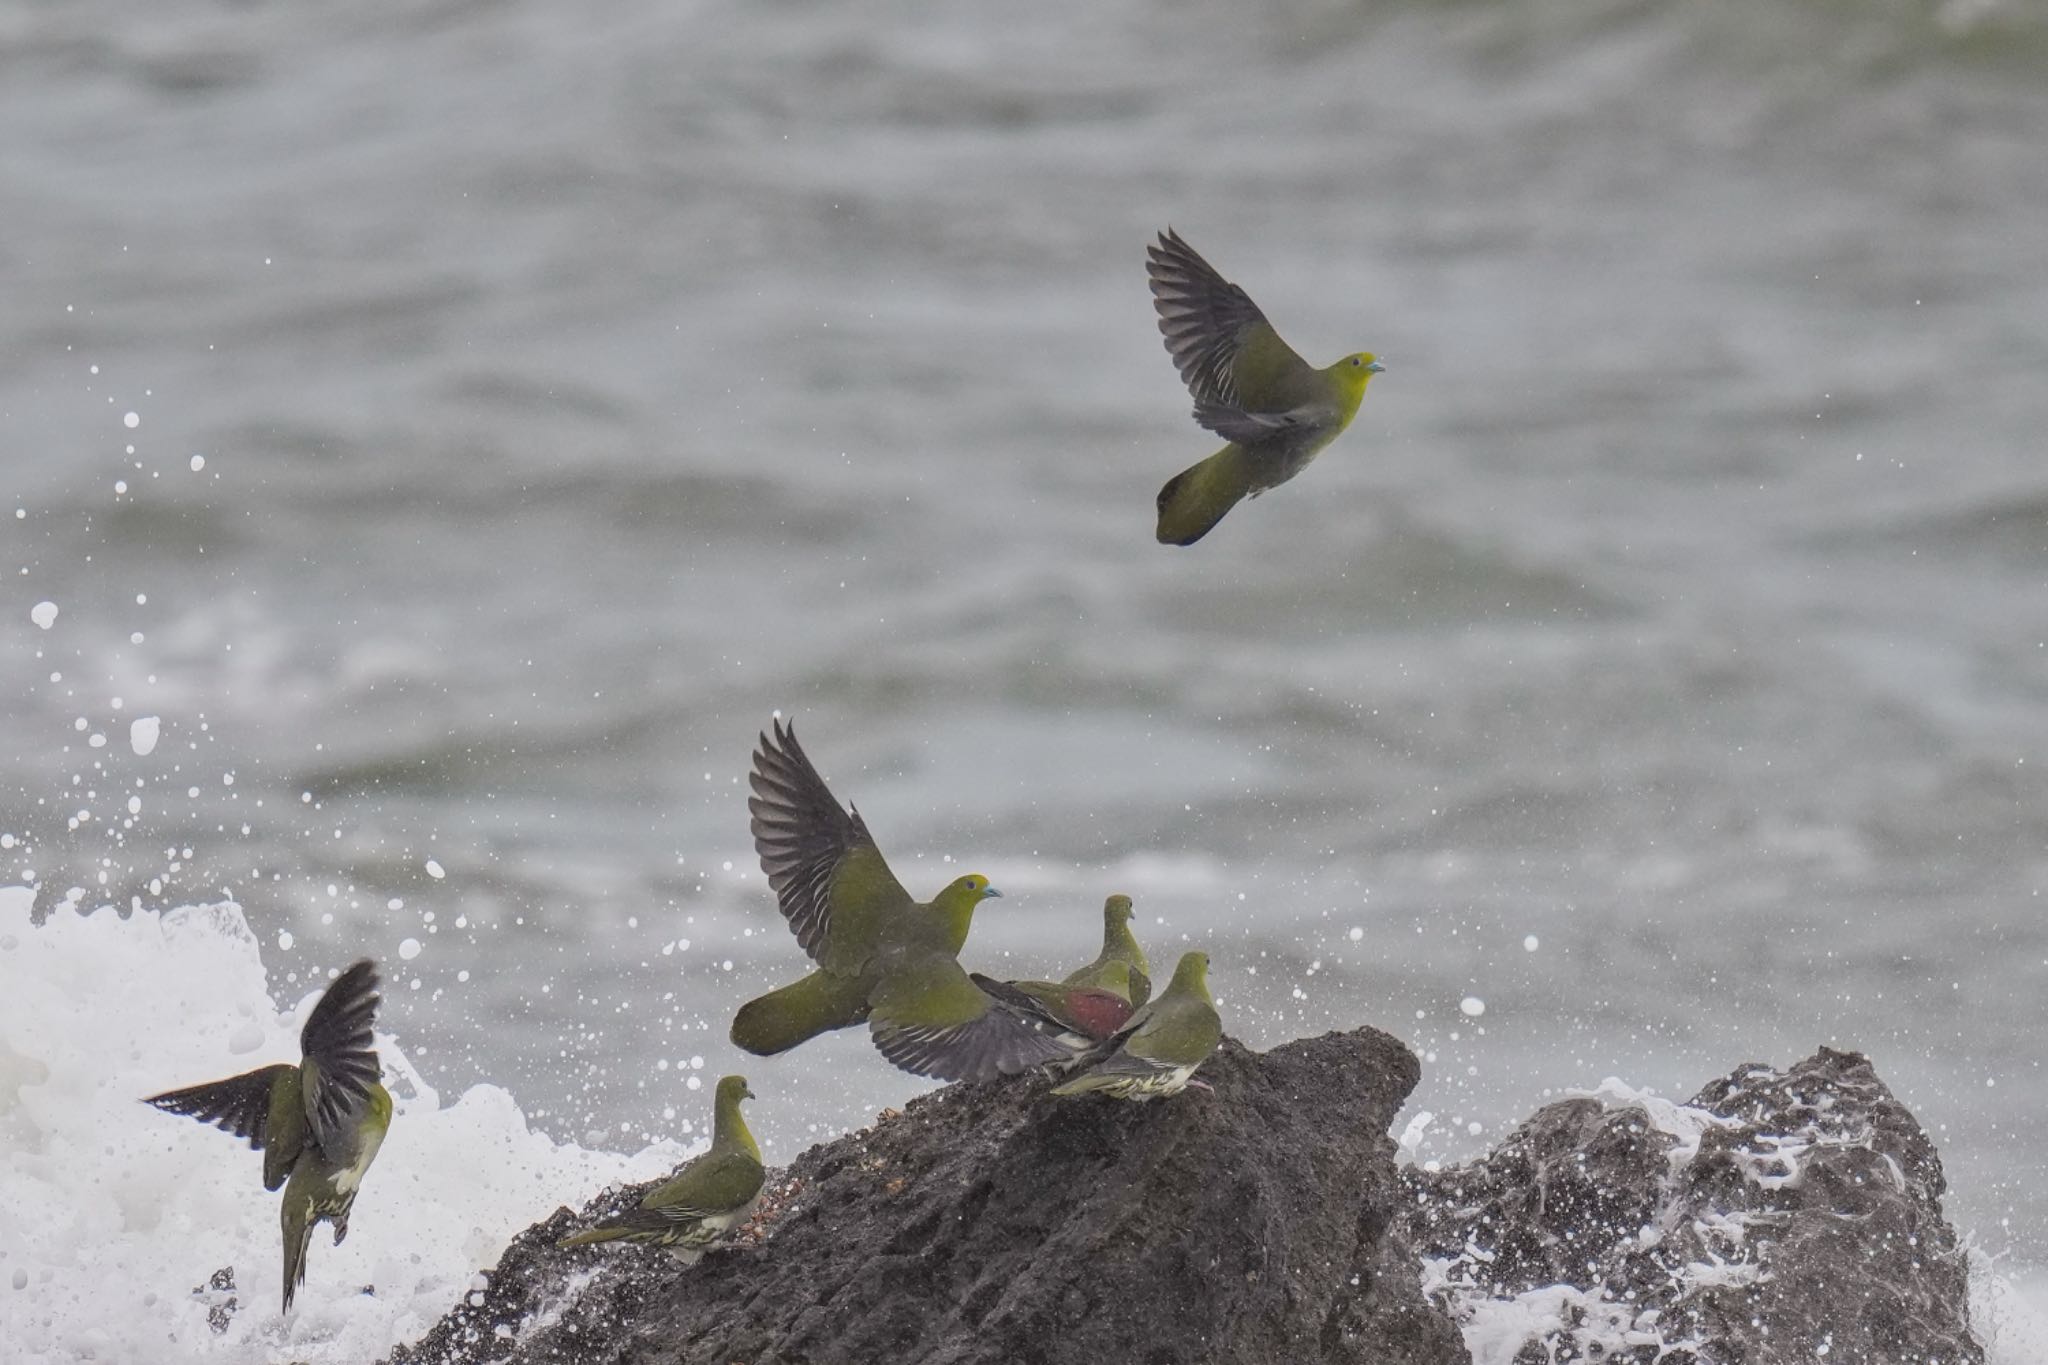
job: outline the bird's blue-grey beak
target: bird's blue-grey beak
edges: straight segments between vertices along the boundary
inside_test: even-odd
[[[984,894],[984,898],[1001,898],[1003,893],[992,885],[985,889]]]
[[[1386,368],[1382,363],[1375,361],[1370,363],[1364,368],[1371,373],[1377,373],[1384,372]]]

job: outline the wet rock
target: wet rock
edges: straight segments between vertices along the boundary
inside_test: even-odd
[[[215,1335],[224,1334],[230,1326],[234,1315],[239,1310],[239,1301],[236,1292],[234,1267],[228,1265],[213,1272],[206,1285],[195,1287],[191,1295],[206,1304],[209,1327]]]
[[[1296,1042],[1257,1056],[1231,1041],[1203,1070],[1214,1089],[1146,1104],[1054,1099],[1036,1079],[944,1088],[867,1129],[812,1149],[772,1179],[762,1218],[733,1245],[686,1269],[660,1251],[634,1247],[555,1248],[556,1238],[640,1197],[647,1185],[615,1193],[574,1217],[565,1209],[518,1237],[479,1290],[393,1362],[714,1362],[718,1365],[869,1365],[880,1360],[939,1365],[1061,1365],[1065,1362],[1448,1365],[1469,1359],[1449,1316],[1423,1299],[1416,1260],[1396,1222],[1404,1195],[1386,1130],[1420,1074],[1414,1055],[1394,1038],[1369,1029]]]
[[[1231,1041],[1203,1072],[1217,1089],[1146,1105],[1054,1100],[1036,1080],[946,1088],[806,1154],[772,1178],[761,1215],[734,1245],[689,1268],[642,1247],[556,1249],[556,1238],[637,1200],[648,1186],[626,1189],[528,1229],[462,1304],[393,1362],[707,1362],[711,1365],[1230,1363],[1266,1365],[1605,1362],[1681,1365],[1983,1365],[1969,1327],[1965,1258],[1939,1207],[1945,1183],[1934,1145],[1859,1054],[1825,1051],[1787,1070],[1744,1065],[1682,1105],[1614,1087],[1543,1108],[1485,1158],[1448,1171],[1396,1173],[1385,1132],[1419,1074],[1413,1054],[1387,1035],[1360,1029],[1253,1055]]]
[[[1406,1172],[1411,1191],[1403,1222],[1423,1261],[1431,1298],[1458,1319],[1478,1365],[1590,1361],[1675,1365],[1982,1365],[1983,1351],[1970,1332],[1965,1257],[1939,1206],[1946,1184],[1933,1143],[1860,1054],[1825,1050],[1786,1071],[1748,1064],[1709,1085],[1686,1106],[1616,1090],[1608,1099],[1572,1099],[1542,1109],[1483,1160],[1439,1173]]]

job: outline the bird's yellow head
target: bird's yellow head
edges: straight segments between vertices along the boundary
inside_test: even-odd
[[[1373,375],[1384,372],[1385,366],[1381,364],[1373,353],[1363,352],[1346,356],[1331,367],[1331,372],[1353,392],[1362,395]]]
[[[716,1087],[713,1120],[714,1124],[713,1145],[722,1151],[737,1149],[749,1153],[757,1162],[760,1158],[760,1150],[741,1113],[741,1100],[756,1098],[743,1076],[728,1075],[721,1078]]]
[[[1117,894],[1107,898],[1104,908],[1105,917],[1108,921],[1120,924],[1128,923],[1133,915],[1133,906],[1131,898],[1127,895]]]
[[[1205,1000],[1210,999],[1206,979],[1209,962],[1208,953],[1200,951],[1190,951],[1182,955],[1177,964],[1170,989],[1183,994],[1193,994]]]
[[[991,885],[986,877],[976,874],[970,874],[957,879],[940,894],[949,899],[957,899],[975,903],[987,898],[999,898],[1003,894]]]
[[[985,900],[1003,894],[990,884],[987,878],[978,874],[970,874],[956,879],[935,896],[930,906],[948,934],[956,954],[964,944],[975,908]]]

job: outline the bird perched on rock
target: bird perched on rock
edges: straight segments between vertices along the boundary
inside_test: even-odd
[[[1055,982],[1036,980],[996,981],[977,973],[971,978],[986,991],[1023,1008],[1036,1010],[1061,1027],[1066,1044],[1078,1053],[1111,1036],[1128,1021],[1134,1009],[1147,1003],[1151,988],[1146,958],[1128,927],[1133,911],[1130,897],[1118,893],[1105,900],[1103,947],[1098,959]]]
[[[1095,961],[1063,978],[1064,984],[1105,989],[1120,995],[1135,1009],[1146,1004],[1151,992],[1148,960],[1128,926],[1134,914],[1131,897],[1115,893],[1106,899],[1103,909],[1103,947]]]
[[[755,1097],[743,1076],[731,1075],[721,1078],[715,1091],[713,1140],[709,1149],[685,1164],[671,1179],[645,1196],[637,1208],[560,1241],[559,1246],[570,1247],[614,1240],[625,1240],[664,1247],[686,1264],[694,1264],[705,1250],[748,1216],[765,1182],[759,1147],[741,1116],[741,1101]]]
[[[392,1099],[380,1082],[381,1069],[371,1030],[379,1000],[376,966],[366,958],[351,965],[326,989],[301,1030],[302,1062],[267,1066],[235,1077],[152,1096],[146,1102],[168,1112],[188,1115],[248,1141],[252,1149],[264,1151],[264,1186],[272,1191],[285,1186],[280,1216],[283,1238],[282,1304],[287,1312],[305,1275],[305,1257],[313,1229],[322,1220],[331,1222],[336,1246],[347,1236],[350,1212],[362,1180],[384,1140],[392,1115]]]
[[[730,1027],[733,1043],[760,1056],[780,1053],[826,1031],[867,1021],[875,1047],[902,1070],[946,1080],[982,1080],[1022,1072],[1069,1054],[1043,1018],[993,997],[975,985],[958,961],[977,905],[1000,894],[978,873],[957,878],[927,903],[915,902],[891,872],[858,813],[841,807],[798,744],[792,728],[776,721],[755,752],[749,805],[757,852],[789,927],[818,968],[803,979],[742,1005]]]
[[[1167,481],[1157,497],[1159,542],[1186,546],[1202,538],[1236,503],[1294,478],[1353,420],[1371,377],[1385,369],[1370,352],[1348,355],[1321,369],[1312,368],[1283,341],[1248,294],[1224,278],[1170,228],[1148,250],[1148,276],[1167,350],[1194,398],[1194,420],[1230,442],[1219,451]]]
[[[1081,1074],[1052,1090],[1055,1095],[1071,1095],[1099,1092],[1118,1099],[1143,1101],[1174,1094],[1191,1084],[1204,1085],[1191,1079],[1195,1070],[1215,1051],[1221,1040],[1220,1021],[1206,984],[1207,954],[1198,951],[1183,954],[1168,985],[1161,995],[1135,1014],[1118,1033],[1101,1045],[1094,1055],[1101,1058]]]

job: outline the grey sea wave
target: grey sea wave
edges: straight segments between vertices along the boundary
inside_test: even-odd
[[[286,975],[369,951],[395,966],[391,1022],[436,1085],[503,1079],[551,1132],[617,1138],[651,1122],[661,1059],[721,1057],[731,1008],[800,968],[748,846],[744,776],[752,736],[781,710],[918,888],[975,865],[1011,892],[974,937],[987,962],[1046,972],[1080,950],[1106,891],[1137,895],[1148,943],[1212,943],[1232,1028],[1256,1042],[1369,1021],[1417,1039],[1443,1156],[1563,1084],[1690,1082],[1742,1056],[1864,1045],[1941,1137],[1964,1224],[2044,1257],[2036,1066],[2048,685],[2040,526],[2048,20],[2038,5],[1992,0],[1312,4],[974,10],[631,3],[601,12],[379,3],[335,11],[94,1],[1,14],[0,523],[9,587],[0,604],[0,874],[33,880],[45,910],[235,896]],[[1150,541],[1159,482],[1209,451],[1153,329],[1141,246],[1169,221],[1245,287],[1311,360],[1369,345],[1389,361],[1352,430],[1301,479],[1240,510],[1190,553]],[[755,1079],[770,1142],[846,1126],[905,1089],[853,1036],[824,1040]],[[151,714],[162,739],[137,754],[128,723]]]

